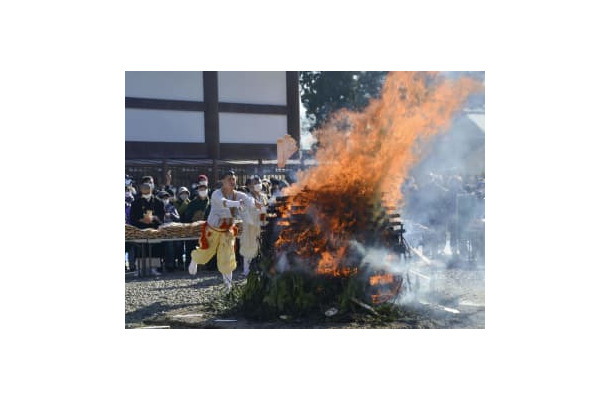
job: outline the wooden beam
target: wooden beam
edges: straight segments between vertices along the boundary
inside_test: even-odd
[[[220,143],[220,152],[222,155],[222,160],[272,160],[277,158],[277,144],[261,144],[239,143]]]
[[[125,108],[147,109],[166,110],[189,111],[207,111],[207,102],[190,101],[146,98],[125,97]],[[242,103],[218,102],[219,112],[255,114],[287,115],[288,111],[287,106],[279,105],[255,104]]]
[[[152,160],[175,159],[213,159],[207,143],[187,143],[165,142],[137,141],[125,141],[125,156],[126,160],[135,159],[148,159]],[[227,143],[221,143],[219,146],[219,153],[223,155],[221,160],[274,160],[277,156],[276,152],[277,148],[276,144]]]
[[[147,109],[162,110],[194,111],[205,111],[205,102],[176,100],[140,98],[130,97],[125,97],[125,108]]]
[[[221,102],[219,105],[219,112],[237,113],[258,114],[265,114],[286,115],[288,111],[287,106],[275,105],[249,104],[241,103],[232,103]]]
[[[184,143],[162,142],[125,141],[125,156],[126,160],[131,159],[161,159],[184,158],[209,158],[209,153],[207,143]]]

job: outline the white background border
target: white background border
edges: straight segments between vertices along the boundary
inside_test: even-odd
[[[147,398],[223,397],[308,398],[500,398],[607,397],[603,364],[608,355],[606,316],[605,243],[608,223],[607,196],[600,188],[607,182],[607,95],[609,86],[603,38],[609,36],[604,14],[592,1],[571,5],[522,2],[500,5],[482,1],[418,3],[376,2],[365,6],[312,1],[273,9],[274,3],[232,2],[222,6],[194,2],[177,6],[155,1],[96,6],[85,2],[15,3],[5,7],[3,86],[6,189],[11,200],[4,228],[11,227],[3,273],[5,391],[22,397],[105,398],[116,396]],[[487,221],[486,330],[436,330],[414,331],[372,330],[330,331],[124,330],[124,308],[122,207],[116,198],[124,165],[124,70],[486,70],[486,215]]]

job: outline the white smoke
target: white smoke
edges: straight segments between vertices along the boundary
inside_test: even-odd
[[[409,179],[403,186],[403,194],[407,204],[400,213],[404,219],[407,231],[406,238],[410,245],[420,249],[427,257],[434,258],[452,256],[454,262],[484,265],[484,243],[479,238],[473,241],[473,228],[484,229],[485,124],[484,93],[471,96],[462,111],[454,117],[449,129],[433,138],[422,150],[422,157],[419,163],[411,169]],[[484,73],[471,72],[453,73],[445,73],[451,77],[466,74],[480,77],[484,82]]]

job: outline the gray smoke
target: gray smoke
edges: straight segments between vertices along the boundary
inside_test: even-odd
[[[471,96],[461,112],[455,116],[449,129],[436,136],[423,147],[420,161],[411,171],[408,179],[403,186],[403,194],[407,204],[401,212],[407,226],[406,238],[414,247],[421,247],[424,254],[433,259],[443,255],[460,256],[461,262],[482,263],[484,252],[476,240],[471,240],[475,230],[484,227],[484,205],[485,149],[485,128],[484,93]],[[450,77],[466,74],[484,79],[484,73],[464,72],[466,73],[447,73]]]
[[[421,303],[439,307],[448,312],[457,312],[455,308],[462,300],[456,300],[469,290],[480,294],[482,289],[483,299],[470,300],[473,304],[484,303],[485,209],[485,98],[483,93],[471,97],[461,112],[455,116],[448,130],[438,135],[423,147],[420,162],[411,169],[409,177],[403,186],[403,193],[406,203],[401,212],[406,232],[404,236],[410,247],[414,248],[411,260],[405,265],[398,265],[409,278],[412,290],[403,290],[399,303]],[[466,74],[479,78],[484,82],[484,73],[466,72],[462,73],[446,73],[450,77]]]

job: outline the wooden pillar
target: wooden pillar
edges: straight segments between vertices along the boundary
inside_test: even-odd
[[[299,76],[298,71],[286,71],[286,78],[287,112],[287,133],[292,136],[300,147],[300,103],[299,80]]]
[[[205,140],[210,157],[213,161],[213,170],[211,179],[214,185],[218,180],[218,174],[217,161],[220,157],[219,128],[219,102],[218,75],[218,71],[203,71],[205,113]]]

